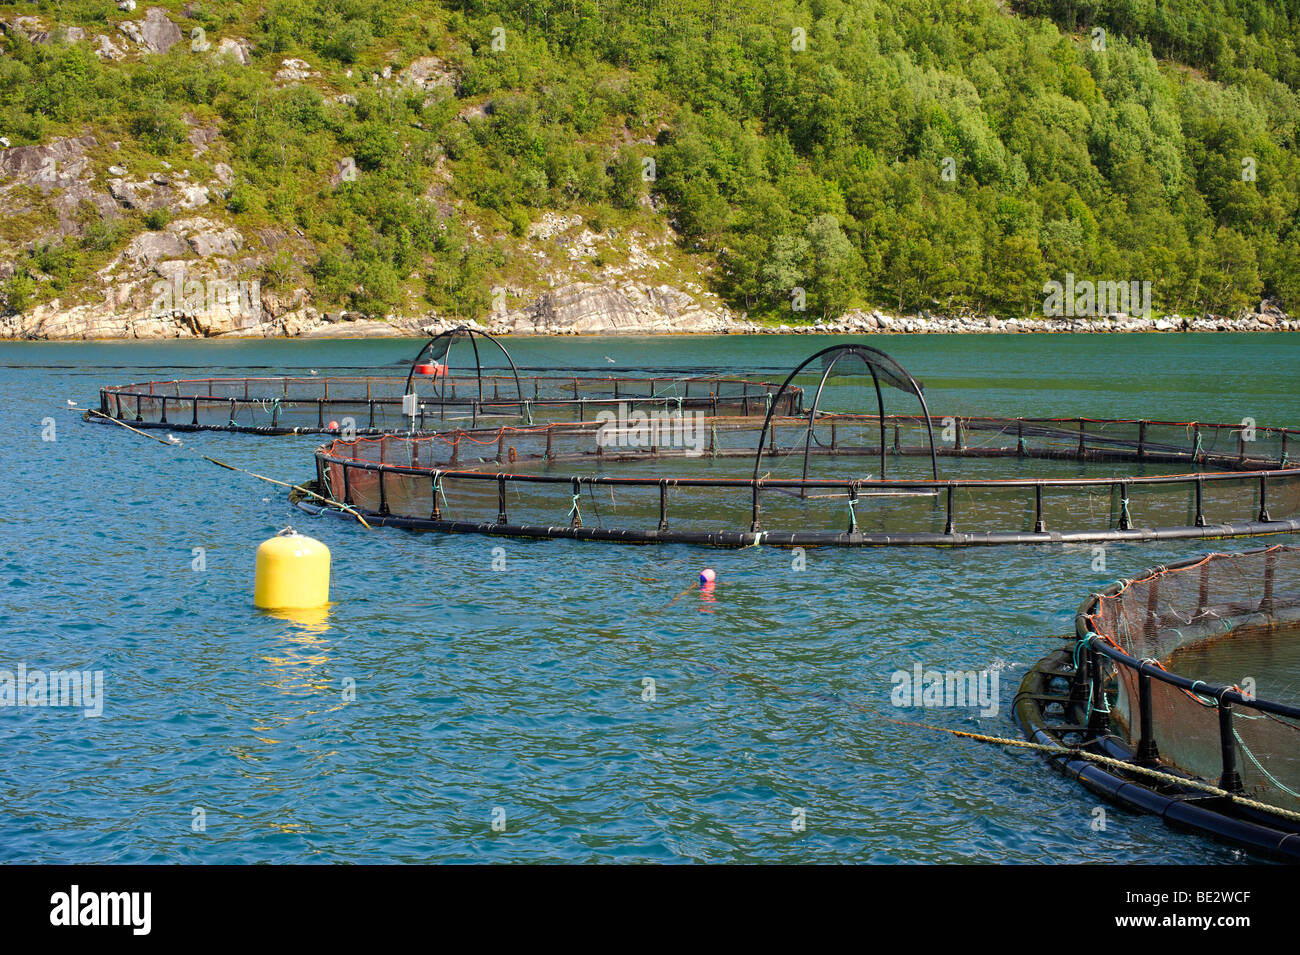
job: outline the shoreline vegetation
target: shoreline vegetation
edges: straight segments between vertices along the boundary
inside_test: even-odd
[[[1075,286],[1138,292],[1138,303],[1098,305],[1088,313],[1242,316],[1263,300],[1300,315],[1300,15],[1275,0],[1165,0],[1151,4],[1041,0],[742,0],[722,5],[686,0],[652,11],[641,1],[506,0],[488,5],[470,0],[262,0],[244,5],[222,0],[45,0],[0,6],[0,337],[139,338],[339,334],[337,315],[400,316],[379,332],[417,335],[428,322],[472,319],[513,334],[795,331],[797,316],[833,329],[856,314],[905,333],[1099,329],[1095,321],[979,323],[924,315],[1053,315],[1043,284],[1059,281],[1068,316]],[[260,289],[242,315],[190,306],[191,285],[213,298],[223,285]],[[159,282],[182,290],[165,315],[155,307]],[[1254,318],[1214,322],[1214,328],[1256,329]],[[1101,330],[1145,330],[1143,325],[1099,321]]]

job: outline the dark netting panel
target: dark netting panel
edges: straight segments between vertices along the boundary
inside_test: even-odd
[[[560,528],[547,536],[563,536],[571,526],[619,531],[636,540],[701,539],[709,543],[982,543],[1239,535],[1300,531],[1300,469],[1284,468],[1282,459],[1264,462],[1271,470],[1233,470],[1258,466],[1254,459],[1214,459],[1195,443],[1196,433],[1228,431],[1208,425],[1170,427],[1157,437],[1145,422],[1041,419],[931,418],[944,477],[933,480],[927,421],[915,415],[711,416],[690,409],[625,406],[603,410],[586,422],[467,429],[451,427],[437,434],[339,440],[317,451],[335,501],[418,526],[450,522],[481,524]],[[416,490],[377,497],[374,470],[416,472],[399,486]],[[434,512],[420,481],[457,487],[462,499]]]
[[[1127,583],[1098,598],[1083,624],[1135,660],[1154,660],[1169,672],[1200,683],[1193,690],[1152,679],[1150,685],[1153,734],[1162,760],[1194,776],[1217,781],[1223,771],[1222,726],[1218,701],[1207,688],[1217,686],[1244,687],[1258,699],[1290,706],[1300,703],[1300,549],[1279,547],[1237,555],[1215,555],[1171,569],[1162,569]],[[1300,720],[1238,704],[1233,709],[1230,729],[1236,769],[1246,793],[1264,802],[1300,810]],[[1117,697],[1114,717],[1136,746],[1139,738],[1139,675],[1133,667],[1113,666]]]
[[[777,386],[734,377],[671,377],[515,376],[486,371],[482,376],[415,377],[411,386],[419,407],[414,420],[403,411],[406,378],[368,376],[221,378],[147,382],[106,388],[100,392],[100,413],[138,426],[271,432],[316,431],[334,432],[419,431],[564,421],[592,421],[604,412],[616,415],[658,411],[691,411],[712,416],[762,416],[771,408]],[[799,413],[803,392],[794,388],[781,397],[780,413]]]

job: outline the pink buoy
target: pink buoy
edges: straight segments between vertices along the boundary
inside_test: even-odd
[[[714,584],[716,580],[716,574],[714,570],[710,568],[706,568],[699,574],[699,579],[701,586],[709,586]]]
[[[331,420],[328,425],[329,430],[333,431],[334,430],[338,430],[338,421]]]

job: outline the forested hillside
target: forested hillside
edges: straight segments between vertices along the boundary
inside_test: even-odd
[[[752,317],[813,320],[857,306],[1030,315],[1040,311],[1047,279],[1150,281],[1157,312],[1233,314],[1267,297],[1300,312],[1299,14],[1279,0],[727,0],[514,0],[442,4],[424,0],[216,1],[157,4],[180,35],[155,44],[131,39],[146,11],[97,0],[0,5],[0,131],[11,148],[91,135],[75,210],[37,179],[0,178],[0,297],[11,312],[57,296],[72,301],[142,233],[157,232],[199,203],[202,215],[245,236],[240,275],[287,294],[304,287],[316,304],[376,314],[421,310],[480,318],[499,286],[514,300],[545,286],[550,265],[528,245],[546,214],[575,215],[605,243],[579,263],[593,274],[646,257],[629,235],[661,244],[648,267],[706,285]],[[128,201],[135,180],[173,191],[167,201]]]

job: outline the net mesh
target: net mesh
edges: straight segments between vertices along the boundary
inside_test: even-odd
[[[416,379],[411,387],[418,397],[418,411],[414,420],[403,412],[406,378],[368,376],[217,378],[145,382],[104,388],[100,394],[100,412],[138,426],[282,432],[355,430],[365,432],[459,428],[472,428],[506,424],[593,420],[601,411],[626,405],[639,410],[696,410],[712,415],[764,415],[774,400],[777,385],[730,377],[614,377],[544,375],[516,376],[488,373]],[[779,411],[793,414],[801,409],[802,391],[795,387],[782,396]]]
[[[931,480],[926,421],[916,416],[833,415],[772,417],[756,483],[752,471],[764,420],[755,416],[726,417],[626,405],[601,411],[594,422],[446,431],[424,436],[392,435],[331,443],[316,453],[335,500],[378,513],[423,520],[542,525],[573,523],[575,493],[581,525],[649,532],[667,527],[683,533],[740,532],[790,533],[808,540],[829,535],[1078,534],[1154,534],[1173,529],[1209,535],[1267,531],[1271,524],[1300,518],[1300,469],[1237,470],[1256,466],[1258,458],[1196,451],[1200,464],[1229,470],[1186,473],[1194,445],[1165,444],[1153,451],[1133,422],[1070,422],[983,418],[975,428],[944,427],[944,480]],[[400,485],[378,484],[375,470],[405,475]],[[434,515],[432,493],[436,482],[444,499]],[[1092,437],[1105,432],[1104,450],[1098,451]],[[1282,523],[1275,531],[1300,528]]]
[[[1300,548],[1277,547],[1243,554],[1216,554],[1174,569],[1162,569],[1125,584],[1118,592],[1101,596],[1085,619],[1089,628],[1135,659],[1155,661],[1172,673],[1210,685],[1243,687],[1256,697],[1291,706],[1300,703]],[[1300,809],[1300,721],[1237,704],[1233,709],[1233,743],[1236,767],[1247,795],[1292,810]],[[1218,702],[1211,697],[1152,679],[1151,694],[1153,731],[1161,759],[1191,775],[1217,781],[1223,768]],[[1139,678],[1136,670],[1118,665],[1114,669],[1117,704],[1112,716],[1135,745],[1139,736]]]

